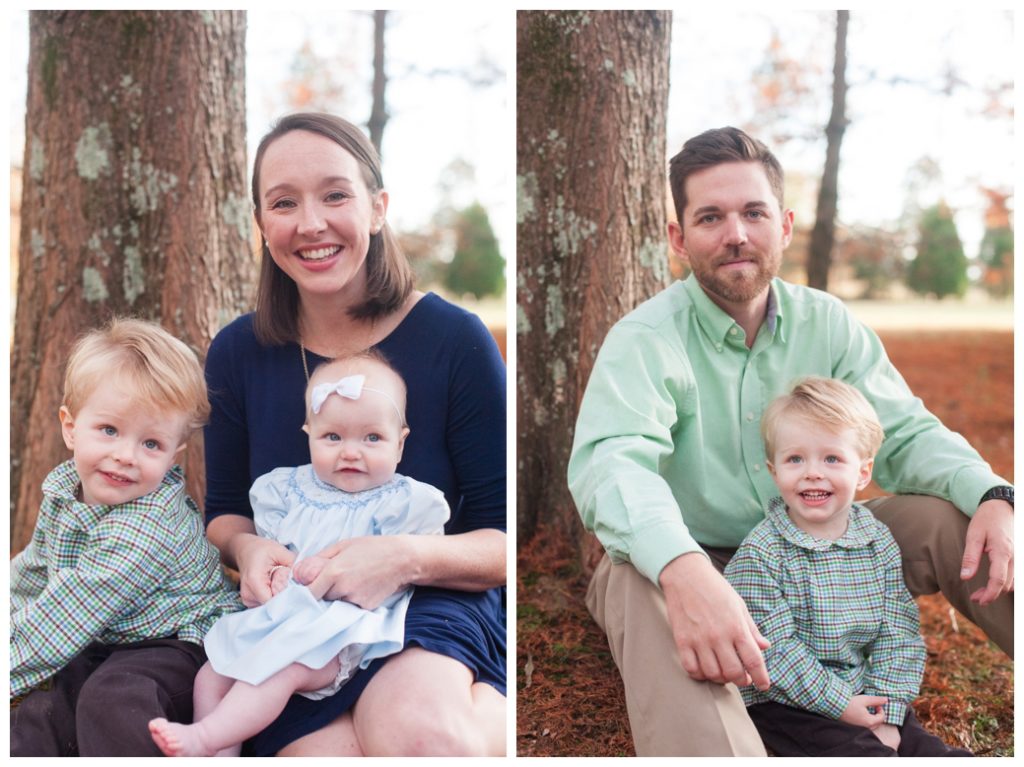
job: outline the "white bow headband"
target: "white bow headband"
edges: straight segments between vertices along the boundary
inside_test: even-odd
[[[316,385],[312,388],[310,405],[313,413],[318,414],[327,398],[333,393],[348,399],[358,400],[363,392],[374,392],[386,398],[394,408],[400,419],[404,424],[404,418],[395,400],[387,393],[379,389],[368,387],[364,387],[365,375],[358,375],[346,376],[335,382],[328,382]]]

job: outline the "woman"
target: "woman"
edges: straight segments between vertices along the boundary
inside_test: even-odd
[[[432,295],[413,290],[411,272],[385,220],[388,204],[375,151],[357,127],[329,114],[295,114],[282,119],[262,141],[255,157],[252,187],[256,218],[264,243],[256,313],[238,318],[215,338],[206,360],[213,412],[205,432],[208,535],[228,564],[240,570],[242,599],[249,607],[269,600],[271,568],[291,562],[292,554],[279,544],[256,536],[247,494],[253,479],[277,467],[309,463],[302,397],[311,369],[326,359],[372,347],[384,354],[407,382],[410,435],[398,471],[442,489],[453,512],[444,536],[365,537],[328,548],[326,599],[346,599],[370,610],[407,583],[417,586],[407,617],[405,649],[362,670],[335,695],[320,702],[294,697],[279,719],[251,743],[255,755],[322,755],[503,754],[505,749],[505,553],[505,369],[496,345],[478,318]]]

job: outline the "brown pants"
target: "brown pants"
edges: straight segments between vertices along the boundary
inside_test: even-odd
[[[766,752],[745,708],[735,685],[693,681],[682,668],[668,622],[664,598],[659,588],[628,564],[613,565],[605,555],[595,571],[585,598],[589,611],[607,635],[611,652],[622,677],[633,738],[637,756],[759,756]],[[926,496],[894,496],[865,503],[891,530],[902,551],[907,586],[914,596],[942,592],[954,607],[978,625],[1011,658],[1013,651],[1013,594],[1004,595],[984,608],[969,601],[969,594],[987,582],[988,560],[984,557],[977,577],[962,583],[959,575],[968,519],[948,502]],[[729,549],[706,549],[720,572],[732,555]]]
[[[172,721],[192,722],[192,681],[207,657],[200,645],[173,639],[161,639],[122,645],[92,644],[52,678],[48,688],[34,690],[11,711],[10,756],[162,756],[147,729],[150,718],[164,717]]]

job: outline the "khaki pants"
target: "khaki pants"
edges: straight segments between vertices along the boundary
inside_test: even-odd
[[[597,567],[586,595],[587,608],[606,634],[614,660],[622,676],[633,739],[638,756],[754,756],[766,754],[756,730],[748,716],[738,689],[732,684],[722,685],[691,680],[680,664],[667,618],[665,602],[662,591],[628,564],[613,565],[606,555]],[[984,557],[977,576],[965,584],[959,576],[968,519],[949,503],[929,496],[893,496],[865,503],[891,530],[903,554],[905,576],[909,590],[916,596],[942,592],[954,607],[978,625],[1008,656],[1013,657],[1013,595],[1004,595],[985,608],[969,601],[969,594],[987,583],[988,560]],[[731,555],[728,549],[706,549],[720,572]]]

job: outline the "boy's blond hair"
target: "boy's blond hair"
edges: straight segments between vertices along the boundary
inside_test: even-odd
[[[204,374],[195,353],[185,344],[156,324],[142,320],[114,318],[105,327],[88,332],[76,342],[69,357],[65,372],[63,404],[74,416],[97,389],[116,376],[134,393],[133,401],[160,412],[172,411],[187,414],[189,432],[204,426],[209,416],[210,408]]]
[[[840,380],[816,376],[810,376],[798,380],[787,393],[774,399],[766,409],[761,421],[761,432],[767,456],[770,460],[774,454],[774,442],[779,424],[784,417],[801,416],[834,431],[854,429],[856,446],[862,458],[873,458],[884,440],[884,431],[873,408],[860,391]]]

